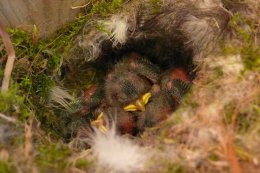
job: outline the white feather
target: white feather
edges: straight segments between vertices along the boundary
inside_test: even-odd
[[[51,88],[50,97],[50,99],[49,97],[51,107],[61,108],[61,109],[63,108],[68,111],[73,112],[75,108],[74,108],[72,103],[76,103],[77,99],[70,94],[69,95],[68,91],[57,86]]]
[[[109,37],[113,42],[113,46],[117,46],[119,44],[123,44],[125,43],[127,39],[127,35],[128,27],[129,27],[127,21],[127,17],[115,16],[113,16],[110,21],[109,21],[105,23],[104,24],[106,28],[106,30],[108,30],[110,34],[109,33]]]
[[[138,145],[128,138],[116,134],[115,125],[105,134],[101,133],[100,131],[95,129],[95,132],[93,136],[91,136],[91,145],[94,152],[98,160],[99,165],[103,168],[106,168],[106,171],[111,172],[129,173],[142,171],[148,158],[147,154],[145,154],[144,148],[142,148]]]
[[[194,1],[196,5],[200,8],[210,8],[218,6],[222,6],[222,4],[221,0],[196,0]]]
[[[102,27],[102,31],[98,32],[98,34],[96,34],[94,38],[85,38],[81,41],[79,42],[79,46],[83,48],[84,48],[84,50],[88,52],[85,58],[85,60],[90,61],[97,59],[101,52],[102,48],[102,44],[104,40],[110,40],[114,43],[113,44],[114,47],[119,45],[120,44],[124,44],[126,41],[128,36],[127,32],[129,27],[127,21],[128,21],[127,17],[124,17],[117,15],[113,16],[108,20],[106,21],[100,21],[99,20],[98,25]],[[90,34],[91,36],[94,32]]]
[[[98,32],[100,33],[95,36],[96,37],[89,39],[91,38],[85,38],[79,41],[79,47],[81,47],[85,52],[85,60],[88,61],[92,61],[96,59],[97,59],[100,54],[101,50],[101,43],[105,40],[107,36],[102,32]]]

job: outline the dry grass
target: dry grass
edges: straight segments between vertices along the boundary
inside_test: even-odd
[[[254,171],[259,170],[259,150],[253,147],[249,149],[249,144],[254,143],[259,145],[259,132],[251,131],[250,128],[254,126],[258,129],[259,123],[259,112],[251,111],[256,108],[259,109],[259,103],[258,101],[260,92],[259,85],[259,73],[250,71],[243,75],[234,68],[235,72],[231,74],[229,73],[224,73],[220,76],[216,78],[215,74],[217,69],[209,67],[215,60],[228,62],[229,55],[225,57],[209,57],[194,82],[192,94],[188,96],[188,104],[180,108],[177,112],[173,114],[171,119],[159,126],[162,129],[157,131],[154,135],[154,130],[148,130],[145,137],[146,145],[151,145],[156,148],[164,148],[157,152],[164,153],[162,158],[171,158],[169,162],[173,163],[181,161],[183,166],[189,172],[230,172],[234,173],[247,172],[248,168],[247,166],[255,168]],[[249,125],[249,129],[244,131],[241,129],[246,118],[253,118]],[[240,139],[247,138],[252,135],[255,140],[247,140],[241,147]],[[227,109],[227,105],[233,105],[233,109],[230,113]],[[158,138],[153,139],[155,135],[160,137],[158,142]],[[220,66],[222,70],[225,67]],[[179,124],[175,125],[176,121]],[[226,119],[228,115],[229,120]]]

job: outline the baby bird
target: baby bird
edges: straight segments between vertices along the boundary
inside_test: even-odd
[[[183,68],[179,67],[175,68],[173,68],[165,72],[163,75],[161,83],[162,90],[166,91],[171,98],[174,98],[174,101],[178,103],[180,103],[182,98],[187,92],[189,89],[191,85],[191,81],[188,74]]]
[[[145,111],[145,105],[148,101],[151,96],[150,90],[154,84],[158,83],[159,79],[159,68],[146,59],[135,53],[133,53],[128,56],[124,58],[116,64],[114,68],[108,75],[105,82],[105,95],[107,103],[111,106],[117,106],[123,108],[127,111]]]
[[[104,88],[99,87],[96,85],[94,85],[85,91],[83,96],[84,104],[83,108],[81,112],[86,114],[91,112],[96,119],[91,122],[92,126],[97,127],[101,131],[105,133],[107,131],[106,122],[105,118],[112,119],[116,119],[116,124],[119,130],[122,134],[127,133],[132,135],[136,134],[136,116],[130,112],[137,111],[145,111],[145,106],[148,102],[152,95],[151,91],[154,92],[156,87],[154,87],[159,81],[159,68],[148,60],[142,57],[136,53],[132,53],[129,55],[124,57],[117,63],[115,65],[111,72],[106,76],[104,84]],[[111,116],[113,111],[116,115],[116,117]]]
[[[147,104],[145,112],[139,113],[138,118],[137,125],[138,131],[142,131],[146,127],[151,127],[163,120],[164,120],[174,111],[175,111],[178,106],[181,102],[181,98],[182,99],[184,95],[189,89],[191,85],[191,82],[185,70],[181,68],[174,68],[170,70],[169,70],[165,73],[163,75],[161,83],[161,90],[151,98],[149,103]]]
[[[116,64],[111,72],[106,76],[103,90],[104,94],[100,94],[102,89],[94,85],[84,92],[85,112],[92,112],[96,118],[91,123],[91,125],[99,129],[101,132],[106,133],[109,127],[109,123],[114,120],[118,131],[122,134],[127,134],[136,135],[144,130],[145,127],[152,127],[157,123],[167,118],[178,106],[181,102],[181,99],[190,87],[191,81],[187,72],[183,68],[177,67],[168,70],[161,75],[161,81],[160,78],[160,69],[148,60],[135,53],[133,53],[125,57]]]

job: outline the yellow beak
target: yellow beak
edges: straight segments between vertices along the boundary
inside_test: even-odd
[[[149,101],[150,97],[151,99],[152,94],[149,92],[147,93],[145,93],[140,99],[136,100],[134,104],[130,104],[124,107],[124,110],[129,112],[138,111],[143,111],[141,112],[145,111],[145,106]]]
[[[98,116],[97,119],[91,122],[91,125],[97,127],[102,133],[106,133],[108,130],[105,126],[104,119],[104,115],[102,111]]]

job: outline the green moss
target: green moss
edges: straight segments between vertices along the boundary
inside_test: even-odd
[[[259,106],[255,105],[253,108],[252,112],[242,112],[238,113],[236,122],[237,130],[240,133],[244,134],[252,130],[252,127],[260,125],[258,124],[259,122]],[[251,103],[253,104],[252,106],[255,104]]]
[[[106,16],[113,12],[120,7],[121,7],[124,2],[124,0],[113,0],[110,2],[109,2],[105,0],[100,0],[102,1],[98,2],[95,4],[93,6],[90,13],[94,14],[98,14],[102,16]]]
[[[220,159],[218,155],[214,154],[210,154],[212,155],[209,155],[208,159],[211,161],[218,161]]]
[[[32,86],[32,79],[28,76],[24,76],[21,81],[20,83],[20,87],[25,88],[23,89],[28,88]]]
[[[33,78],[34,83],[33,84],[33,89],[32,94],[34,94],[33,98],[38,100],[32,101],[34,102],[33,103],[36,101],[39,103],[43,103],[48,97],[49,96],[50,88],[55,84],[53,78],[53,77],[43,74],[41,74],[34,77]]]
[[[194,90],[192,86],[186,95],[185,93],[185,95],[182,101],[181,108],[186,108],[188,107],[197,108],[199,105],[197,101],[194,97]]]
[[[15,168],[8,163],[4,161],[0,160],[0,173],[15,173],[16,172]]]
[[[234,129],[238,132],[243,134],[246,133],[251,130],[252,127],[255,126],[256,123],[258,123],[259,107],[256,103],[252,103],[249,107],[247,107],[248,110],[243,112],[242,110],[235,110],[241,108],[237,108],[237,104],[233,103],[229,104],[230,105],[225,106],[225,113],[223,119],[226,124],[231,124],[232,122],[233,115],[236,114],[236,118],[235,122],[236,128]]]
[[[229,23],[229,26],[236,31],[243,40],[247,43],[249,43],[253,41],[253,37],[252,32],[255,32],[254,22],[248,19],[243,18],[240,14],[235,14],[232,18]],[[249,29],[247,29],[246,25],[247,25],[251,28]]]
[[[73,22],[65,26],[50,37],[46,39],[42,38],[38,38],[38,28],[34,26],[31,33],[17,29],[8,29],[8,32],[15,47],[16,55],[16,61],[12,75],[12,82],[10,90],[6,93],[0,93],[0,112],[13,116],[14,114],[21,119],[26,119],[31,111],[36,112],[37,119],[41,121],[42,125],[46,127],[52,127],[48,123],[52,123],[58,125],[59,123],[50,121],[47,119],[56,115],[50,115],[51,111],[46,106],[47,101],[50,93],[50,89],[55,83],[55,79],[60,79],[61,75],[61,69],[64,59],[68,53],[69,49],[73,43],[75,37],[80,31],[88,19],[85,15],[80,14],[78,18]],[[3,68],[0,69],[0,77],[3,77]],[[5,52],[1,50],[1,55],[6,56]]]
[[[34,44],[33,43],[32,39],[32,35],[25,31],[14,28],[15,29],[8,29],[8,32],[10,36],[15,49],[16,55],[17,57],[15,58],[19,59],[25,55],[29,57],[36,55],[39,50],[38,49],[36,45]]]
[[[43,172],[62,172],[63,170],[69,166],[68,161],[69,160],[67,160],[71,153],[67,146],[66,146],[61,143],[54,144],[50,143],[52,144],[47,144],[40,146],[37,148],[38,152],[38,154],[36,157],[36,162],[39,167],[40,167],[42,173]]]
[[[19,91],[19,89],[18,85],[14,84],[11,84],[11,85],[8,92],[1,92],[0,95],[0,112],[2,113],[6,113],[6,114],[11,116],[15,116],[21,120],[25,120],[28,116],[29,118],[30,110],[25,103],[24,98],[26,97],[22,96],[20,89]]]
[[[187,171],[183,164],[179,162],[174,162],[176,163],[171,163],[168,167],[167,173],[186,173]]]
[[[241,52],[243,56],[244,59],[243,60],[244,63],[247,68],[247,69],[251,70],[255,70],[260,71],[260,49],[258,46],[256,49],[256,47],[252,45],[248,45],[248,46],[243,48]]]
[[[153,13],[158,13],[160,11],[161,7],[161,2],[162,4],[161,0],[149,0],[150,4],[151,4],[153,9]]]
[[[87,160],[83,159],[78,159],[75,164],[75,167],[81,169],[86,169],[90,167],[93,163]]]
[[[224,73],[223,74],[223,69],[221,67],[217,67],[214,69],[214,73],[216,74],[213,74],[217,77],[215,78],[219,78],[223,77]]]
[[[177,112],[174,116],[173,119],[173,123],[177,125],[183,123],[183,118],[181,114],[181,113]]]
[[[103,26],[101,25],[96,25],[96,29],[109,35],[113,34]]]
[[[229,23],[229,25],[235,32],[236,36],[243,42],[242,46],[240,45],[231,45],[233,46],[228,45],[224,46],[224,53],[239,53],[242,55],[242,59],[246,68],[249,70],[255,70],[259,71],[260,69],[260,49],[258,45],[255,45],[254,39],[256,35],[256,23],[253,21],[249,19],[244,18],[239,14],[235,14],[232,18]]]

